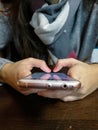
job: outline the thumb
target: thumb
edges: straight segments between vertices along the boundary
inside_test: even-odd
[[[60,70],[64,67],[68,67],[69,68],[77,64],[79,61],[73,58],[65,58],[67,59],[62,59],[58,60],[58,61],[54,69],[53,68],[53,72],[56,72]]]

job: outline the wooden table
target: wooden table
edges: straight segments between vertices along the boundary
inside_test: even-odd
[[[33,94],[34,95],[24,96],[22,95],[17,92],[9,87],[5,85],[6,86],[0,87],[0,130],[98,130],[98,91],[95,92],[86,98],[80,101],[70,102],[65,103],[61,101],[52,99],[43,98]]]

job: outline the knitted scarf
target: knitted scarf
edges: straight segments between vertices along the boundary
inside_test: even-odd
[[[77,47],[79,46],[77,42],[74,44],[76,44],[75,46],[71,44],[70,39],[70,34],[73,28],[74,22],[74,17],[78,9],[81,2],[81,0],[46,0],[46,3],[40,8],[36,10],[32,17],[31,22],[30,20],[30,25],[33,27],[36,34],[47,47],[49,53],[54,63],[56,63],[59,58],[64,58],[69,57],[73,55],[74,58],[76,58],[77,53],[79,49],[79,48],[76,50],[74,49],[76,45]]]

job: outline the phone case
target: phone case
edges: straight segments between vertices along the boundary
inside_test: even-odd
[[[80,88],[80,82],[70,77],[63,73],[50,73],[38,72],[36,73],[35,73],[19,80],[18,82],[18,86],[19,85],[25,88],[26,87],[33,88],[48,89],[64,89],[62,90],[69,89],[76,89]]]

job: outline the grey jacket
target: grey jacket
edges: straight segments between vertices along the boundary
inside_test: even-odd
[[[1,13],[0,14],[0,54],[2,58],[2,51],[6,46],[8,42],[12,39],[12,35],[11,26],[9,22],[8,17],[4,15]],[[13,62],[8,59],[0,58],[0,70],[3,66],[3,65],[9,62]]]
[[[48,48],[52,53],[55,56],[59,59],[60,58],[65,58],[69,56],[74,49],[76,57],[76,58],[82,61],[89,62],[90,60],[93,49],[98,46],[98,0],[81,0],[81,2],[76,10],[74,15],[71,19],[70,22],[67,22],[56,36],[57,37],[55,38],[59,40],[54,40],[52,43],[55,43],[47,46]],[[9,24],[8,19],[3,16],[0,13],[0,49],[7,45],[8,42],[11,38],[11,28]],[[0,68],[2,68],[2,66],[6,63],[11,61],[4,59],[0,58]],[[65,27],[68,33],[63,33],[61,36],[62,32],[64,32],[65,29]],[[60,42],[59,39],[59,37],[60,38]],[[65,41],[67,42],[64,42]]]

